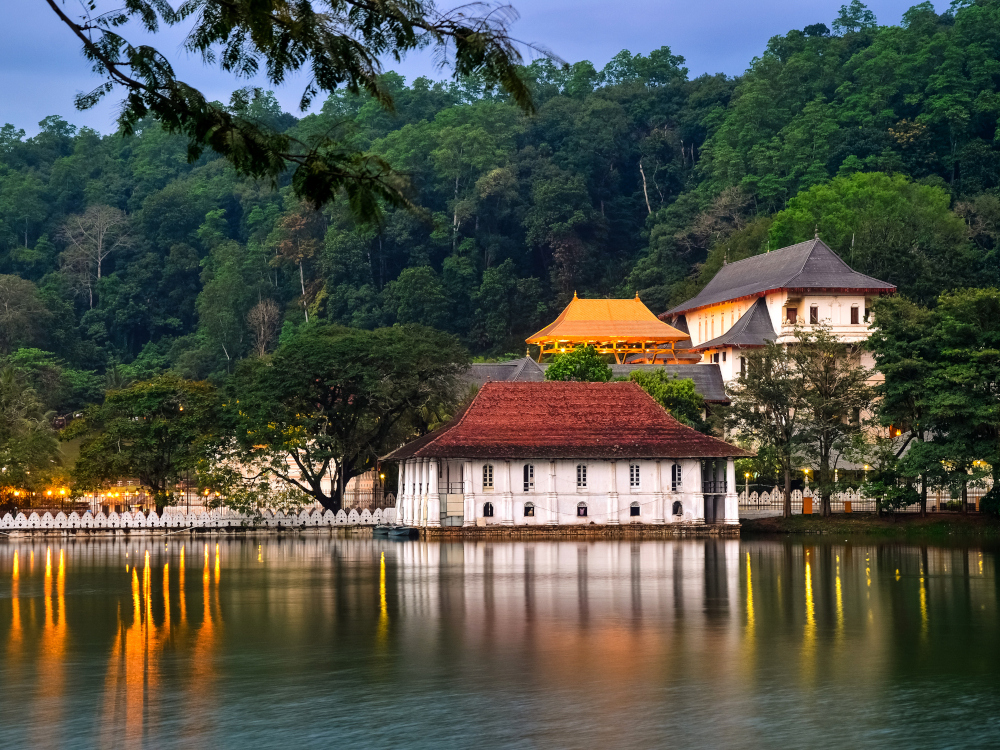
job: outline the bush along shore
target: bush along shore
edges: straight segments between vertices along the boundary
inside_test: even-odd
[[[901,514],[881,516],[870,514],[837,515],[830,517],[795,515],[789,518],[773,517],[741,520],[743,537],[767,535],[798,534],[843,535],[935,540],[968,538],[1000,540],[1000,519],[989,515],[940,512],[921,517],[915,514]]]

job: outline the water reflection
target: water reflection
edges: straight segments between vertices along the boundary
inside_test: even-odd
[[[441,745],[473,728],[499,744],[602,746],[673,744],[720,746],[865,742],[953,742],[966,717],[978,728],[971,745],[993,737],[994,726],[982,723],[983,706],[997,699],[1000,594],[993,551],[959,548],[721,540],[671,542],[401,543],[315,536],[286,539],[10,542],[0,548],[0,639],[6,642],[0,669],[5,698],[0,707],[0,746],[233,747],[244,745]],[[928,725],[939,705],[925,695],[947,693],[951,706]],[[391,728],[401,723],[411,729],[406,743]],[[381,714],[394,717],[391,723],[364,718]]]

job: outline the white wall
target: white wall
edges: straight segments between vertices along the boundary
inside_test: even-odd
[[[682,466],[683,492],[671,493],[671,459],[660,460],[661,492],[657,492],[656,460],[647,459],[610,461],[589,459],[555,461],[555,502],[550,491],[550,459],[544,459],[473,461],[473,490],[476,500],[476,516],[482,519],[484,503],[493,503],[494,516],[485,520],[487,524],[542,525],[550,523],[567,524],[582,524],[675,522],[670,512],[675,499],[681,501],[688,521],[703,517],[703,508],[700,494],[700,461],[684,459],[676,461]],[[526,492],[523,486],[523,468],[526,463],[534,466],[534,488]],[[483,488],[483,468],[487,463],[493,465],[494,485],[493,489]],[[579,463],[587,466],[587,487],[578,489],[576,479]],[[633,462],[640,467],[640,487],[630,487],[630,466]],[[535,516],[524,517],[524,505],[530,501],[535,507]],[[587,503],[587,517],[579,517],[576,510],[580,502]],[[632,502],[639,502],[640,516],[629,515]],[[509,465],[511,481],[509,490],[506,479]],[[613,491],[617,491],[617,502],[613,501]],[[612,471],[616,478],[612,490]],[[609,500],[614,510],[609,515]]]

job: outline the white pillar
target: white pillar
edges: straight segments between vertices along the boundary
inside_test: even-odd
[[[610,471],[610,482],[607,505],[607,523],[613,525],[619,524],[619,508],[618,510],[619,498],[617,488],[617,462],[609,461]]]
[[[424,458],[422,464],[422,487],[420,513],[419,515],[421,527],[426,527],[428,519],[428,499],[430,488],[429,476],[430,472],[430,459]]]
[[[726,483],[727,489],[725,501],[725,513],[724,522],[727,524],[739,524],[739,500],[736,483],[735,462],[734,458],[731,457],[727,459],[726,474]]]
[[[465,505],[464,526],[475,526],[477,513],[477,501],[474,489],[474,482],[473,465],[472,461],[465,461],[463,464],[463,487],[465,500],[464,505]]]
[[[413,525],[415,520],[416,484],[418,480],[417,472],[418,472],[419,459],[409,459],[407,469],[407,491],[405,505],[405,516],[407,525]]]
[[[547,521],[548,525],[559,525],[558,500],[558,496],[556,486],[556,461],[549,461],[548,478],[548,487],[547,498],[548,514]]]
[[[661,524],[665,523],[665,504],[662,479],[662,462],[656,459],[655,464],[654,504],[654,515],[653,524]]]
[[[406,460],[399,463],[399,471],[397,493],[395,509],[396,513],[396,522],[401,523],[405,494],[405,476]]]
[[[429,481],[427,527],[441,527],[441,522],[439,484],[439,461],[436,459],[429,459]]]
[[[702,481],[702,470],[701,461],[697,459],[689,462],[689,467],[682,467],[682,483],[685,489],[685,498],[692,507],[694,524],[704,524],[704,497]]]
[[[501,521],[502,525],[513,525],[513,500],[511,476],[511,460],[505,460],[503,466],[502,472],[503,478],[503,492],[501,500]]]

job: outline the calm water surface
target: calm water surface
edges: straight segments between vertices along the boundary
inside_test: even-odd
[[[0,545],[0,747],[298,748],[389,747],[979,747],[1000,745],[1000,596],[994,551],[845,542],[691,541],[438,544],[316,537],[286,539],[91,541],[9,541]]]

